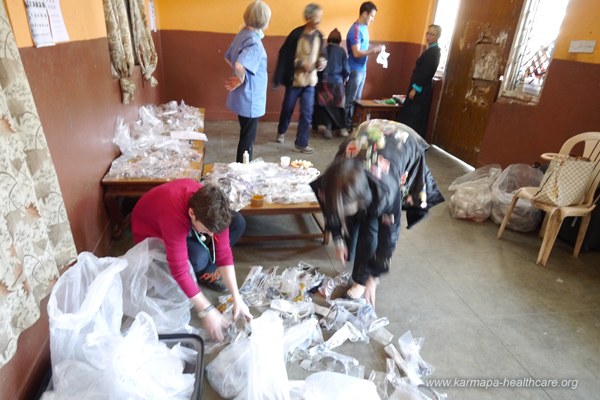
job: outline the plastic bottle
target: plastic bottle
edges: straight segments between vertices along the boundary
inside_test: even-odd
[[[244,150],[243,157],[243,164],[248,164],[249,162],[249,154],[247,150],[245,152]]]

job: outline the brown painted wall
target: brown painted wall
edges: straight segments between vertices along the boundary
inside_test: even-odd
[[[224,60],[224,54],[235,35],[217,33],[169,30],[161,32],[161,36],[166,84],[163,89],[166,99],[182,99],[188,104],[205,107],[207,120],[235,119],[237,117],[225,107],[227,93],[224,87],[224,81],[230,74],[230,69]],[[404,43],[385,42],[388,51],[391,55],[388,60],[390,65],[388,69],[384,69],[375,62],[376,57],[370,57],[367,78],[363,94],[363,98],[386,98],[396,94],[405,93],[415,61],[423,48],[419,45]],[[264,120],[278,121],[284,91],[283,87],[275,89],[269,88],[267,95],[267,108]],[[281,37],[267,36],[263,40],[268,56],[268,71],[270,82],[274,73],[279,49],[285,38]]]
[[[106,254],[108,241],[106,235],[102,237],[107,223],[107,219],[102,200],[102,189],[99,182],[118,153],[118,149],[112,142],[116,117],[120,115],[128,121],[137,119],[137,109],[140,105],[159,101],[159,87],[151,88],[143,85],[139,68],[135,70],[134,80],[138,88],[133,104],[122,105],[119,82],[111,77],[107,39],[101,39],[74,42],[43,48],[22,48],[20,52],[56,169],[78,252],[86,250],[95,252],[100,255]],[[158,80],[162,80],[159,71]]]
[[[134,81],[138,87],[133,104],[122,105],[119,83],[111,77],[107,39],[103,38],[83,41],[76,41],[45,48],[21,48],[20,53],[57,173],[78,253],[89,250],[99,256],[107,255],[109,240],[108,223],[102,196],[101,179],[118,153],[118,149],[112,142],[116,117],[121,114],[127,121],[136,120],[138,107],[145,104],[160,102],[159,94],[163,80],[160,68],[155,75],[159,81],[158,88],[150,88],[143,85],[139,68],[135,71]],[[0,399],[33,399],[44,375],[50,367],[46,302],[42,302],[42,318],[19,336],[17,352],[8,364],[0,369]],[[156,45],[160,51],[160,43],[155,39]]]
[[[540,160],[540,153],[558,151],[566,139],[578,133],[589,131],[600,131],[600,115],[598,111],[600,103],[600,64],[584,63],[554,59],[550,67],[540,102],[536,107],[500,101],[494,103],[481,149],[479,165],[499,163],[505,166],[512,163],[532,163]]]

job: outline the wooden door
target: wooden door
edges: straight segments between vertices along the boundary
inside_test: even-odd
[[[439,109],[433,133],[433,143],[459,158],[472,165],[477,165],[480,144],[484,136],[492,105],[496,100],[500,84],[500,78],[504,72],[519,19],[524,0],[462,0],[458,14],[446,71]]]

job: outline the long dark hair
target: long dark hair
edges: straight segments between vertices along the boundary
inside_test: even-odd
[[[326,209],[325,212],[331,218],[338,221],[341,225],[343,234],[347,234],[345,206],[357,202],[359,211],[364,209],[370,205],[372,198],[371,192],[363,162],[357,159],[340,157],[335,159],[331,165],[326,169],[322,176],[322,186],[321,188],[322,200]]]

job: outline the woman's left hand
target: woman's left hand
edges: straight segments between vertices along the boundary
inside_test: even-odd
[[[237,76],[232,76],[225,81],[225,87],[228,91],[232,91],[242,85],[242,83],[241,79]]]
[[[241,315],[248,321],[250,321],[254,318],[250,312],[248,307],[245,303],[240,297],[239,299],[235,300],[234,299],[233,310],[233,314],[234,322]]]

